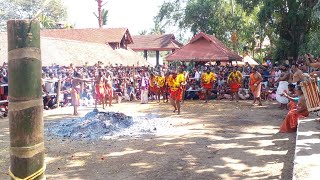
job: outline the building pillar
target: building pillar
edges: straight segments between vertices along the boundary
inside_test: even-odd
[[[156,66],[160,65],[159,64],[160,55],[159,51],[156,51]]]
[[[146,61],[148,58],[148,51],[146,50],[144,50],[144,57]]]

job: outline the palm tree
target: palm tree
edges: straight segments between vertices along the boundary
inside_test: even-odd
[[[94,14],[97,18],[98,19],[99,27],[100,29],[104,24],[105,26],[107,21],[107,17],[108,11],[106,10],[101,8],[108,2],[103,3],[103,0],[94,0],[97,2],[98,6],[98,16],[95,12]]]
[[[99,17],[100,19],[99,15],[94,12],[93,14],[95,15],[98,20],[99,24],[99,27],[102,27],[104,25],[108,24],[107,23],[108,14],[108,10],[104,9],[102,9],[101,14],[102,26],[101,26],[100,26],[100,22]]]

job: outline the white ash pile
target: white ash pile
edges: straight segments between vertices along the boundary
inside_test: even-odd
[[[48,124],[46,131],[48,135],[57,136],[66,138],[77,139],[90,139],[88,140],[100,139],[105,136],[112,136],[113,134],[130,127],[133,123],[133,118],[122,113],[108,112],[90,112],[83,117],[85,118],[81,118],[65,120]]]

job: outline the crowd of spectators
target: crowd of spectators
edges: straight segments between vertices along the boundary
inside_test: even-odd
[[[143,72],[150,76],[150,74],[160,75],[164,75],[171,70],[179,68],[183,69],[187,75],[188,81],[184,98],[194,100],[204,98],[200,81],[201,75],[206,68],[210,68],[211,71],[215,73],[217,80],[212,91],[212,99],[231,99],[230,89],[227,83],[227,78],[234,68],[241,72],[243,77],[243,82],[238,94],[241,99],[252,99],[249,88],[249,76],[253,67],[246,63],[243,67],[236,64],[229,63],[222,65],[217,63],[213,64],[181,63],[153,67],[149,66],[141,67],[131,67],[119,65],[111,66],[105,66],[103,63],[99,62],[92,67],[87,64],[77,67],[72,64],[68,66],[61,66],[53,64],[52,66],[42,68],[42,84],[44,104],[44,109],[52,109],[58,106],[69,106],[71,103],[71,97],[70,92],[71,86],[71,82],[75,72],[80,73],[83,79],[93,80],[100,71],[105,75],[111,75],[113,82],[112,86],[114,91],[116,101],[120,102],[123,100],[131,101],[136,99],[140,99],[139,81]],[[263,77],[262,96],[264,100],[275,100],[276,83],[282,72],[283,66],[269,63],[263,66],[259,66],[259,70]],[[94,82],[87,81],[82,84],[81,98],[82,100],[82,105],[94,105]],[[0,69],[0,81],[1,87],[0,92],[1,96],[1,100],[6,100],[8,93],[8,70],[6,62]],[[300,69],[307,74],[308,69],[302,63]],[[60,85],[60,96],[57,96],[59,83]],[[2,105],[1,108],[6,110],[6,106]],[[155,99],[150,93],[149,98]]]

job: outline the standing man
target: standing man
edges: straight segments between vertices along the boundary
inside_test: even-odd
[[[249,83],[251,91],[254,97],[254,101],[253,104],[254,106],[256,102],[258,99],[259,104],[257,105],[262,106],[261,97],[260,98],[261,92],[261,88],[262,84],[261,84],[263,79],[261,75],[258,71],[256,67],[252,69],[252,73],[250,74],[250,78]]]
[[[98,75],[95,79],[95,108],[97,108],[97,102],[99,101],[100,104],[103,104],[103,108],[104,110],[105,100],[105,78],[102,72],[100,71],[99,70]]]
[[[105,102],[107,106],[107,102],[108,103],[110,108],[112,105],[113,94],[112,81],[111,72],[107,71],[105,79]]]
[[[211,95],[211,93],[213,86],[214,81],[216,81],[216,76],[215,78],[214,72],[213,74],[207,66],[206,72],[202,74],[201,80],[202,84],[203,89],[204,87],[205,94],[204,92],[205,98],[205,103],[209,102],[208,101],[209,95]]]
[[[185,79],[185,78],[183,74],[181,72],[178,76],[176,72],[173,72],[171,76],[168,79],[168,84],[170,87],[170,101],[172,105],[174,108],[174,114],[177,110],[178,111],[178,115],[180,115],[181,106],[180,104],[182,100],[183,91],[182,88],[183,83],[184,85]]]
[[[141,104],[147,104],[148,102],[148,95],[149,81],[148,77],[147,77],[145,72],[143,70],[141,79],[140,84],[141,96],[140,94],[141,100]]]
[[[165,80],[165,76],[164,78],[163,74],[159,75],[161,76],[157,76],[156,80],[157,88],[157,92],[158,90],[157,94],[158,102],[160,102],[160,95],[164,96],[163,97],[163,101],[164,103],[167,98],[165,94],[166,93]]]
[[[156,76],[152,73],[150,74],[149,85],[149,92],[151,96],[151,101],[153,101],[155,95],[157,98],[157,93],[156,95],[157,91],[156,80]]]
[[[290,81],[291,73],[289,71],[289,65],[283,65],[282,67],[281,65],[282,71],[282,73],[280,77],[276,82],[277,83],[279,83],[276,93],[276,100],[280,103],[280,107],[278,108],[282,109],[286,108],[286,106],[288,103],[289,102],[287,98],[283,96],[284,92],[287,91],[288,91],[289,79]]]
[[[232,72],[230,74],[228,78],[227,82],[229,85],[230,86],[232,99],[230,100],[233,101],[234,99],[234,95],[236,100],[238,103],[239,98],[238,93],[241,86],[242,80],[243,79],[242,75],[240,71],[238,71],[236,67],[234,67]]]
[[[80,99],[81,83],[85,80],[83,80],[81,75],[77,72],[75,70],[74,75],[74,76],[71,81],[72,88],[71,90],[72,104],[74,107],[74,111],[73,115],[77,116],[78,114],[78,106],[80,106]]]
[[[291,69],[293,73],[293,77],[292,84],[297,85],[298,82],[301,82],[305,80],[305,77],[302,71],[300,70],[298,65],[296,64],[292,64]]]

